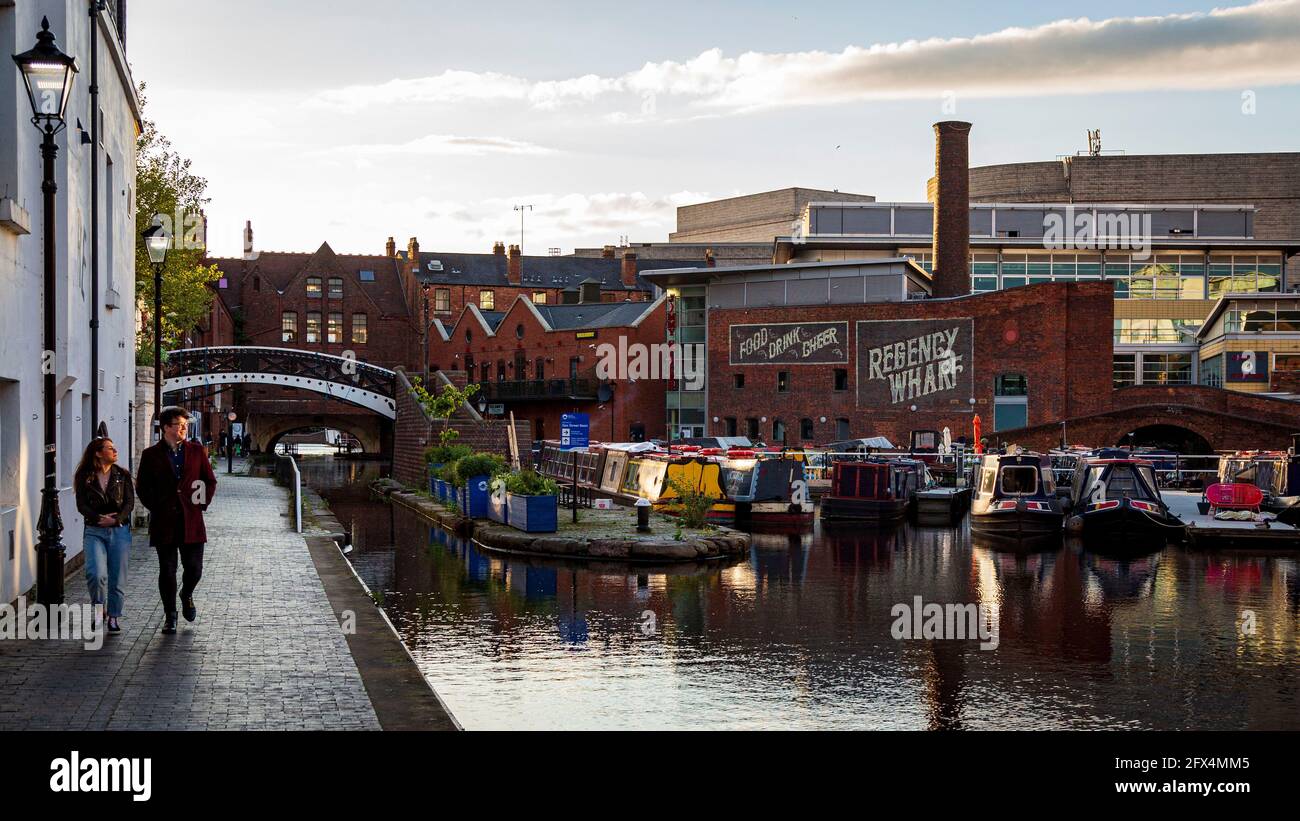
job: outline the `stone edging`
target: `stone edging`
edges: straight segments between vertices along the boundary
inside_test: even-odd
[[[486,549],[519,554],[565,558],[655,562],[696,561],[724,558],[746,552],[750,546],[750,535],[721,527],[716,535],[691,537],[682,539],[578,538],[559,534],[529,534],[499,523],[470,519],[448,510],[433,500],[410,491],[396,481],[380,479],[370,485],[372,490],[460,535],[470,538],[478,545]]]

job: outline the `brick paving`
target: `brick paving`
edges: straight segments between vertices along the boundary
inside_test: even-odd
[[[181,619],[177,635],[162,635],[163,609],[157,593],[157,559],[143,528],[134,533],[122,633],[106,636],[100,650],[85,650],[82,641],[0,641],[0,729],[137,730],[173,729],[204,730],[380,729],[379,722],[302,536],[292,532],[281,513],[287,509],[286,492],[267,479],[219,473],[217,495],[208,512],[204,575],[195,595],[199,618],[192,624]],[[68,579],[66,602],[79,605],[89,601],[83,574],[77,573]]]

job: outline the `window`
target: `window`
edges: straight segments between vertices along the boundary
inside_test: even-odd
[[[253,289],[255,292],[260,291],[260,276],[254,276],[253,281]]]
[[[746,419],[746,435],[752,442],[756,442],[759,437],[759,419],[751,417]]]
[[[375,275],[373,270],[361,270],[359,273],[359,279],[363,282],[373,282],[375,279]]]
[[[534,364],[534,378],[539,381],[544,379],[545,368],[544,365],[545,361],[544,357],[536,357]]]
[[[535,304],[546,304],[547,300],[547,296],[545,291],[534,291],[532,294],[532,302]]]
[[[505,360],[498,360],[497,365],[497,382],[504,382],[506,378],[506,367]]]
[[[815,436],[814,431],[814,424],[812,418],[802,418],[800,424],[800,438],[804,441],[809,441],[813,440]]]
[[[569,379],[577,379],[579,370],[580,360],[578,357],[571,357],[569,361]]]
[[[730,437],[736,437],[738,434],[738,428],[737,419],[733,417],[727,417],[724,419],[725,427],[725,431],[724,435]]]
[[[434,308],[435,312],[450,312],[450,289],[442,288],[437,288],[435,291]]]
[[[352,342],[358,344],[366,344],[368,340],[367,314],[363,313],[354,313],[352,316]]]
[[[834,370],[834,391],[846,391],[848,388],[848,374],[847,369],[838,368]]]
[[[1186,343],[1194,340],[1196,332],[1202,324],[1200,320],[1178,319],[1151,319],[1119,318],[1114,320],[1114,343],[1119,344],[1152,343]]]
[[[745,382],[745,375],[742,373],[735,373],[733,376],[733,387],[737,389],[743,389]]]
[[[523,323],[516,324],[515,333],[517,339],[523,339],[525,332]]]
[[[312,298],[320,298],[322,295],[322,281],[320,277],[308,277],[306,280],[306,289],[307,297]]]
[[[1026,377],[1022,374],[1003,374],[996,377],[995,382],[995,396],[1004,397],[1016,397],[1027,396],[1027,384]]]
[[[486,383],[490,381],[490,362],[484,361],[481,365],[481,382]]]
[[[494,310],[494,291],[490,290],[480,290],[479,295],[479,305],[480,309],[489,311]]]
[[[846,418],[836,418],[836,436],[837,440],[845,440],[851,438],[849,420]]]
[[[343,282],[342,278],[332,277],[328,279],[329,298],[334,299],[343,299]]]
[[[282,342],[293,343],[297,342],[297,313],[293,311],[286,311],[282,313]]]
[[[1219,354],[1201,361],[1199,372],[1199,383],[1206,386],[1215,387],[1222,387],[1224,379],[1224,354]]]
[[[1028,423],[1027,403],[1028,399],[1027,379],[1023,374],[1010,373],[998,375],[995,379],[994,420],[994,431],[1025,427]]]
[[[1009,495],[1032,495],[1037,491],[1038,481],[1038,469],[1033,466],[1006,466],[1001,469],[1001,481],[1003,493]]]
[[[789,372],[783,371],[779,371],[777,377],[777,391],[780,393],[788,392],[789,388]]]
[[[513,379],[522,381],[527,379],[527,366],[528,364],[526,356],[521,350],[515,353],[513,364]]]
[[[464,369],[467,375],[467,382],[474,382],[475,378],[475,361],[472,353],[466,353],[464,361]]]
[[[317,343],[321,341],[321,312],[307,312],[307,335],[306,342],[311,343]]]
[[[772,428],[773,434],[772,438],[774,443],[784,443],[786,438],[785,425],[783,421],[779,419],[774,419]]]
[[[1192,368],[1192,353],[1151,354],[1147,353],[1142,356],[1142,383],[1164,385],[1191,384]]]
[[[1113,387],[1118,388],[1136,385],[1136,354],[1113,354]]]
[[[343,334],[343,314],[340,312],[332,312],[328,314],[327,337],[327,342],[333,344],[337,344],[342,342]]]

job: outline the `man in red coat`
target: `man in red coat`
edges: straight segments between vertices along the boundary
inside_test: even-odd
[[[205,448],[197,442],[187,440],[189,413],[181,407],[171,406],[163,409],[159,417],[162,434],[161,441],[143,451],[137,477],[137,497],[150,512],[149,537],[159,556],[159,591],[167,614],[162,633],[175,633],[177,628],[176,575],[178,556],[183,569],[180,594],[184,617],[192,623],[198,615],[192,596],[201,578],[206,537],[203,514],[215,495],[216,481]]]

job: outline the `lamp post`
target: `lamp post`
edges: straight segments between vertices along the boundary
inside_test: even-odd
[[[153,325],[154,347],[154,390],[153,443],[160,439],[159,415],[161,408],[162,382],[162,343],[161,339],[162,285],[162,276],[170,243],[170,237],[156,218],[154,224],[142,234],[143,239],[154,271],[154,298]]]
[[[77,70],[75,59],[63,53],[57,46],[47,18],[43,18],[35,46],[28,51],[12,56],[22,74],[33,113],[32,122],[42,133],[44,274],[43,289],[43,408],[44,480],[37,526],[37,602],[46,605],[62,604],[64,596],[63,582],[65,548],[61,541],[62,521],[55,484],[57,445],[55,419],[55,388],[54,349],[56,344],[55,219],[55,160],[58,152],[54,137],[66,127],[64,116],[73,78]]]

